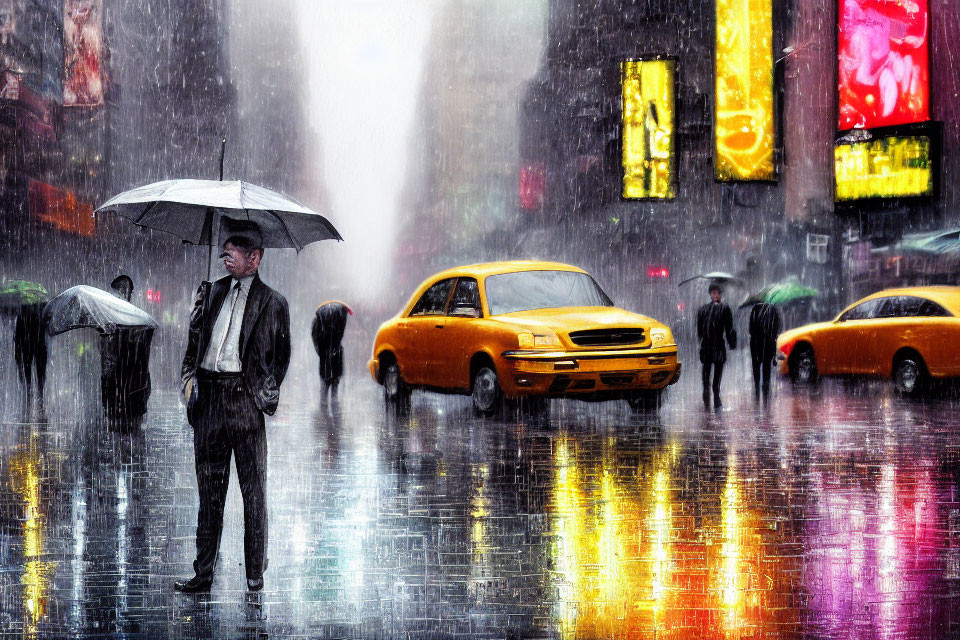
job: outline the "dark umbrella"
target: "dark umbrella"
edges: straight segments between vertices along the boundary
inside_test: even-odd
[[[139,226],[173,234],[190,244],[214,246],[222,220],[228,218],[235,221],[244,220],[255,222],[259,228],[264,248],[293,248],[298,251],[313,242],[329,239],[342,240],[341,236],[327,218],[292,199],[272,190],[240,181],[221,181],[192,179],[165,180],[143,186],[118,194],[97,208],[96,212],[113,211],[129,219]]]
[[[79,285],[70,288],[49,301],[44,309],[43,318],[48,335],[54,336],[76,328],[93,328],[105,333],[111,333],[119,327],[144,327],[155,328],[159,325],[150,315],[132,304],[105,291],[91,286]]]
[[[706,279],[713,283],[724,284],[729,283],[738,284],[742,281],[731,273],[717,271],[700,274],[684,280],[679,283],[678,287],[698,279]]]

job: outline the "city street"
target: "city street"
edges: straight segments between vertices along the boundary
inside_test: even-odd
[[[269,564],[263,593],[246,593],[243,569],[242,508],[235,475],[231,481],[218,569],[210,595],[179,595],[172,580],[190,576],[198,504],[190,428],[172,391],[155,392],[146,421],[138,434],[112,433],[101,425],[64,422],[2,425],[0,517],[2,556],[13,560],[0,567],[3,637],[207,638],[222,637],[396,638],[400,637],[667,638],[954,638],[960,631],[960,414],[950,396],[916,401],[898,398],[881,382],[855,387],[832,381],[804,391],[778,381],[768,407],[755,406],[742,359],[726,378],[724,411],[703,411],[696,365],[689,368],[658,416],[632,414],[626,403],[552,402],[550,416],[475,419],[467,398],[415,393],[409,416],[386,415],[378,387],[355,368],[345,381],[340,406],[320,408],[304,381],[284,387],[285,404],[269,425]]]

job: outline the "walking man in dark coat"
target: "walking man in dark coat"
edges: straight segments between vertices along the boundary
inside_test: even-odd
[[[709,286],[711,301],[700,308],[697,317],[697,333],[700,340],[700,358],[702,365],[703,400],[705,407],[709,407],[710,399],[710,373],[713,368],[713,379],[712,388],[715,409],[722,407],[720,389],[724,365],[726,361],[726,348],[724,338],[732,350],[736,348],[737,337],[733,325],[733,317],[729,306],[722,302],[722,287],[718,284],[714,283]]]
[[[776,339],[780,332],[781,326],[780,314],[772,304],[763,302],[754,306],[751,312],[749,320],[750,344],[755,394],[755,399],[760,400],[761,386],[764,402],[769,398],[771,365],[776,353]]]
[[[338,386],[344,370],[342,340],[345,330],[348,315],[352,314],[352,310],[344,303],[337,301],[328,301],[319,305],[314,318],[311,331],[312,340],[319,358],[319,375],[323,385],[321,399],[325,398],[329,394],[331,400],[335,400],[338,392]]]
[[[45,420],[44,396],[47,360],[46,327],[42,319],[45,303],[26,304],[20,308],[16,317],[13,341],[14,345],[14,353],[21,389],[22,410],[24,418],[28,421],[33,394],[33,372],[35,372],[37,387],[37,412],[39,420]]]
[[[290,355],[289,313],[286,298],[260,281],[257,271],[263,252],[259,230],[254,223],[224,221],[227,233],[221,256],[230,275],[217,281],[207,293],[202,287],[191,317],[188,344],[182,367],[182,382],[189,423],[194,427],[195,462],[199,494],[195,577],[174,585],[178,591],[192,593],[209,591],[217,561],[232,454],[236,456],[236,466],[244,507],[244,551],[247,589],[256,592],[263,588],[263,572],[267,568],[266,443],[264,414],[273,415],[278,405],[280,386],[286,373]]]

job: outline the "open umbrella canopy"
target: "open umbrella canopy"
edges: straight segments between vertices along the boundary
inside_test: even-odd
[[[178,179],[153,183],[120,193],[97,208],[96,212],[113,211],[131,220],[137,225],[170,233],[189,243],[200,245],[212,245],[217,242],[220,223],[223,218],[252,221],[258,224],[265,248],[293,248],[299,251],[309,243],[329,239],[342,240],[341,236],[327,218],[290,198],[270,189],[239,181],[222,181],[191,179]]]
[[[739,278],[727,272],[715,271],[697,275],[682,281],[678,284],[678,287],[698,279],[703,279],[720,284],[732,283],[737,284],[741,282]]]
[[[79,285],[70,288],[49,301],[44,309],[43,318],[49,335],[54,336],[76,328],[93,328],[109,334],[119,326],[136,326],[156,328],[158,324],[149,314],[130,303],[98,288],[85,285]]]
[[[904,235],[897,246],[901,251],[919,254],[934,255],[955,255],[960,254],[960,229]]]
[[[41,285],[37,283],[23,280],[9,280],[0,285],[0,308],[7,309],[16,309],[22,306],[33,304],[38,304],[49,300],[49,295],[46,289]]]
[[[782,305],[801,300],[819,297],[819,290],[801,285],[797,280],[789,280],[769,285],[758,292],[748,297],[738,307],[743,308],[764,302],[775,305]]]

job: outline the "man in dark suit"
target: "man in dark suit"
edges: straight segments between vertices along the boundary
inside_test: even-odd
[[[697,317],[697,330],[700,341],[700,358],[702,365],[703,400],[705,407],[709,407],[710,397],[710,380],[711,366],[713,370],[713,379],[712,388],[715,408],[721,408],[720,389],[726,354],[725,338],[731,349],[736,349],[737,336],[733,326],[733,317],[729,306],[722,302],[722,287],[718,284],[714,283],[709,286],[711,301],[700,308]]]
[[[189,593],[209,591],[216,564],[229,479],[231,454],[236,455],[236,465],[244,507],[244,546],[247,586],[250,591],[262,590],[267,548],[266,468],[267,454],[264,414],[273,415],[277,408],[280,387],[287,370],[290,354],[289,310],[285,298],[262,282],[257,273],[263,250],[259,231],[254,223],[224,221],[227,235],[221,256],[230,275],[217,281],[207,293],[202,286],[191,317],[188,344],[182,367],[182,382],[189,422],[194,428],[195,461],[200,501],[197,530],[197,552],[192,579],[174,584],[176,590]]]

